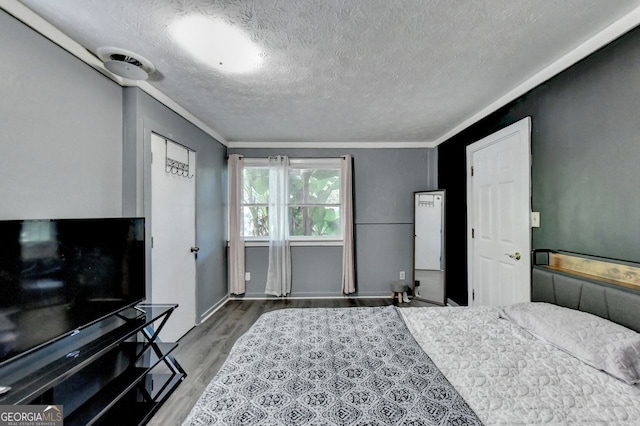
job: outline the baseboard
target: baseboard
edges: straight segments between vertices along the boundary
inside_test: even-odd
[[[451,299],[449,297],[447,300],[447,306],[459,307],[460,305]]]
[[[229,300],[311,300],[309,299],[320,300],[322,299],[327,300],[360,299],[372,299],[389,298],[389,295],[385,293],[384,295],[364,295],[360,296],[354,295],[349,295],[321,296],[296,296],[278,297],[265,295],[263,296],[229,296]]]
[[[207,310],[201,315],[200,320],[196,326],[201,324],[204,322],[214,314],[221,308],[225,305],[227,301],[231,300],[230,299],[229,295],[224,295],[226,296]]]

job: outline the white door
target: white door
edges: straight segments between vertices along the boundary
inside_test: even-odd
[[[469,306],[485,305],[498,306],[521,302],[530,301],[530,248],[531,244],[530,217],[530,118],[527,117],[467,147],[467,200],[469,295]]]
[[[178,303],[178,307],[172,314],[159,335],[163,341],[176,341],[195,325],[196,311],[195,293],[196,289],[196,265],[195,256],[191,249],[196,246],[195,231],[195,152],[155,134],[152,134],[151,141],[152,160],[151,171],[151,228],[152,242],[151,273],[152,291],[150,302],[155,304]],[[173,168],[167,166],[166,157],[176,162]],[[183,170],[188,163],[188,173]]]

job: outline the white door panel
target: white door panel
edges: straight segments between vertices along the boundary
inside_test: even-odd
[[[469,305],[504,305],[530,300],[530,145],[530,119],[526,118],[467,147],[467,160],[470,171],[467,184],[468,198],[468,260],[469,282]]]
[[[176,341],[195,325],[195,296],[196,268],[195,257],[190,248],[196,245],[195,232],[195,154],[196,153],[152,133],[151,143],[152,157],[151,211],[152,261],[152,285],[151,304],[175,303],[179,304],[160,333],[160,338],[165,341]],[[166,172],[166,156],[183,164],[189,164],[189,174],[193,178],[177,173]]]

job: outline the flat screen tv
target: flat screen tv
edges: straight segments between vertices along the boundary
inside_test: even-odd
[[[145,235],[143,218],[108,218],[104,219],[69,219],[0,221],[0,366],[36,349],[99,321],[116,312],[139,303],[145,296]]]

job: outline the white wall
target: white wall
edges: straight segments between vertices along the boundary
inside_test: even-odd
[[[0,219],[83,217],[122,216],[122,88],[116,84],[4,12],[0,11],[0,109]]]
[[[201,250],[198,257],[198,314],[201,319],[227,296],[225,244],[226,240],[226,147],[138,89],[121,87],[53,43],[0,10],[0,135],[0,219],[67,218],[144,216],[145,170],[143,160],[144,140],[153,130],[187,144],[198,151],[197,202],[197,243]]]

